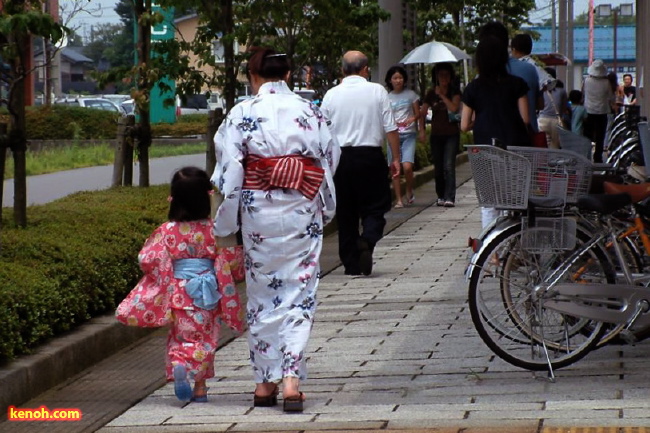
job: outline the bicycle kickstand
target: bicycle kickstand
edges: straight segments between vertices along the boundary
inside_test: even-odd
[[[647,300],[643,299],[637,302],[634,314],[631,319],[623,330],[619,334],[624,341],[628,344],[633,345],[637,343],[638,339],[630,329],[634,324],[637,320],[641,314],[650,311],[650,304]]]

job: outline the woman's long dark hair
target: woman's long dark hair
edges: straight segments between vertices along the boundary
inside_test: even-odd
[[[171,183],[171,199],[168,217],[169,221],[194,221],[209,218],[211,210],[210,193],[213,189],[212,184],[208,175],[205,171],[196,167],[189,166],[180,169],[174,173]]]
[[[484,82],[495,84],[508,74],[507,69],[508,55],[507,48],[503,46],[502,42],[494,36],[490,35],[486,35],[480,39],[477,48],[475,57],[479,75],[478,79]]]

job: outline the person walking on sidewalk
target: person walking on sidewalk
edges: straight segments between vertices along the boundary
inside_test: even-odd
[[[253,400],[254,406],[276,406],[281,382],[284,411],[302,411],[305,397],[299,389],[300,381],[306,379],[306,350],[314,320],[320,268],[319,261],[323,243],[323,228],[334,216],[336,199],[333,176],[339,160],[340,150],[331,136],[326,119],[316,105],[292,92],[285,82],[291,71],[287,56],[266,48],[255,48],[248,62],[247,73],[254,97],[238,104],[231,109],[215,136],[217,164],[212,180],[225,197],[215,216],[215,235],[226,236],[241,230],[245,252],[248,336],[250,359],[256,385]]]
[[[431,131],[429,140],[434,167],[435,186],[437,197],[437,206],[454,207],[456,191],[456,156],[459,150],[460,138],[460,117],[461,97],[460,90],[456,87],[454,67],[449,63],[439,63],[434,66],[432,70],[433,83],[434,87],[427,92],[424,98],[421,110],[421,122],[423,123],[429,108],[432,109]],[[425,131],[423,127],[420,131],[420,140],[425,141]]]
[[[391,208],[391,196],[386,159],[381,150],[386,138],[391,149],[390,169],[393,179],[400,174],[400,150],[399,135],[387,91],[380,84],[368,82],[369,74],[368,58],[361,51],[347,51],[343,57],[342,66],[344,77],[341,83],[327,92],[324,97],[322,107],[324,113],[331,122],[331,129],[341,148],[341,160],[335,176],[335,183],[338,196],[337,211],[339,254],[347,275],[371,275],[373,260],[372,255],[376,244],[383,236],[383,230],[386,224],[385,215]],[[363,233],[358,233],[360,220]]]
[[[475,58],[479,75],[466,86],[462,97],[463,103],[461,123],[461,130],[466,131],[472,130],[475,144],[500,144],[505,148],[509,146],[525,146],[530,145],[528,131],[525,124],[529,123],[528,115],[527,94],[528,86],[524,80],[507,72],[508,55],[506,46],[496,37],[489,34],[480,38],[476,51]],[[495,208],[482,207],[482,228],[487,227],[499,214]]]
[[[419,97],[413,90],[405,88],[408,78],[406,70],[400,64],[390,67],[385,77],[385,84],[389,91],[388,95],[398,129],[400,144],[400,158],[405,179],[405,203],[402,199],[400,181],[399,176],[392,179],[393,190],[396,198],[395,208],[400,208],[411,205],[414,201],[413,184],[413,166],[415,159],[416,137],[417,128],[421,127],[424,132],[424,123],[419,121]],[[388,160],[392,162],[392,153],[389,145],[387,149]]]
[[[116,311],[116,318],[126,325],[144,327],[158,327],[171,324],[167,341],[166,372],[167,380],[174,381],[176,397],[182,401],[207,402],[206,380],[214,376],[214,358],[217,347],[221,320],[237,332],[243,332],[243,313],[229,266],[219,251],[212,233],[213,222],[210,218],[210,194],[214,191],[209,176],[205,171],[195,167],[186,167],[177,171],[172,178],[168,221],[158,227],[146,241],[138,256],[139,262],[144,275],[137,285],[120,304]],[[189,379],[194,379],[194,390],[190,387]]]
[[[584,133],[595,145],[593,160],[596,163],[603,163],[603,158],[604,144],[608,120],[608,115],[612,109],[612,103],[614,100],[614,92],[610,83],[607,77],[607,68],[601,59],[595,59],[587,70],[588,76],[584,79],[583,88],[584,106],[587,112],[587,117],[584,123]]]

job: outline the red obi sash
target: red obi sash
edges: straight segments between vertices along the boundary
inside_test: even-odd
[[[314,159],[296,155],[278,157],[264,158],[257,155],[248,155],[245,160],[245,173],[243,189],[268,190],[275,188],[285,188],[296,189],[309,199],[313,199],[317,194],[324,177],[324,170],[316,166]]]

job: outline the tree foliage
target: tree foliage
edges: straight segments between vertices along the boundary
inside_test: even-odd
[[[504,1],[484,0],[467,0],[463,1],[451,0],[407,0],[410,6],[417,11],[416,28],[416,40],[418,45],[433,40],[451,43],[470,53],[475,51],[477,36],[480,27],[488,22],[496,20],[503,22],[513,36],[524,24],[529,24],[528,19],[529,12],[535,8],[535,0],[514,0]],[[418,81],[421,94],[425,91],[426,83],[431,83],[429,74],[424,68],[420,68]]]

